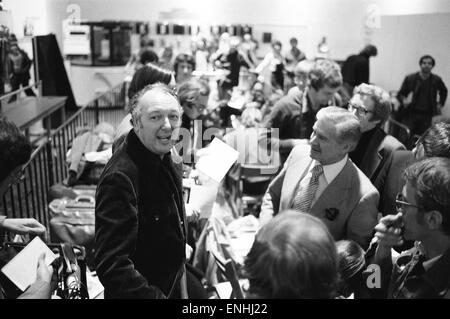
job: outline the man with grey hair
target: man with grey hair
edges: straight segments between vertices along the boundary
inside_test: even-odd
[[[290,209],[310,214],[321,219],[328,227],[335,240],[348,239],[354,240],[364,248],[368,246],[374,227],[377,221],[379,193],[366,176],[353,164],[348,155],[356,146],[361,135],[361,131],[358,119],[352,114],[344,109],[334,106],[321,109],[317,114],[317,120],[314,125],[309,145],[298,145],[291,152],[282,170],[269,186],[264,196],[260,216],[260,222],[262,226],[275,215],[283,210]]]
[[[182,286],[185,270],[186,219],[182,191],[182,175],[181,166],[172,161],[171,152],[176,136],[174,132],[181,124],[181,108],[176,95],[164,84],[154,84],[146,87],[135,95],[131,103],[131,111],[133,128],[115,152],[103,171],[97,188],[95,212],[96,216],[95,253],[96,268],[99,278],[105,289],[105,298],[178,298],[182,296]]]
[[[389,94],[379,87],[363,83],[356,87],[353,96],[348,104],[348,109],[357,117],[360,122],[362,134],[361,138],[355,150],[349,153],[349,157],[353,162],[371,181],[382,195],[384,185],[393,156],[394,151],[406,149],[402,143],[392,136],[387,134],[382,128],[384,124],[389,118],[391,111],[391,104]]]

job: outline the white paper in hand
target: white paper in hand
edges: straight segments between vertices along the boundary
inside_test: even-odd
[[[24,291],[36,280],[38,260],[41,254],[45,252],[45,263],[49,266],[57,257],[39,237],[35,237],[32,241],[17,254],[9,263],[4,266],[1,270],[18,288]]]
[[[202,185],[192,185],[190,192],[189,203],[191,205],[200,211],[200,218],[209,218],[212,212],[213,206],[217,196],[219,185],[216,181],[211,179]]]
[[[219,184],[223,178],[233,164],[238,158],[239,152],[219,139],[215,137],[213,140],[205,150],[204,153],[199,159],[196,165],[196,169],[212,178]]]

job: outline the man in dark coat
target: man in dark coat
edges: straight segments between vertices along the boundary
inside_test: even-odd
[[[172,161],[171,150],[177,135],[172,133],[180,126],[181,108],[176,97],[169,88],[161,84],[155,84],[145,88],[133,99],[131,109],[133,128],[105,167],[98,185],[96,197],[96,256],[97,272],[101,282],[105,288],[105,298],[180,298],[182,291],[180,287],[184,273],[186,234],[185,211],[182,195],[182,182],[181,163],[177,164]]]
[[[348,104],[348,109],[356,115],[360,122],[362,134],[357,146],[349,155],[355,165],[368,177],[380,193],[380,204],[379,208],[383,214],[388,213],[381,210],[385,200],[383,196],[390,167],[393,159],[393,155],[395,151],[406,149],[404,145],[392,136],[387,134],[382,128],[384,124],[388,119],[391,112],[391,108],[389,94],[377,86],[365,84],[364,83],[355,88],[353,96]],[[388,197],[395,199],[396,191]]]
[[[377,48],[373,45],[367,45],[359,54],[355,55],[355,54],[348,57],[342,66],[342,74],[343,78],[344,86],[350,96],[352,96],[354,87],[358,86],[362,83],[369,83],[370,73],[370,67],[369,58],[377,56]]]
[[[412,134],[420,135],[424,133],[426,129],[430,127],[431,123],[432,117],[441,114],[441,109],[445,104],[448,93],[448,90],[440,77],[432,73],[431,71],[435,65],[435,61],[433,57],[426,55],[419,59],[420,71],[406,76],[398,93],[397,97],[402,105],[402,120],[410,129]]]

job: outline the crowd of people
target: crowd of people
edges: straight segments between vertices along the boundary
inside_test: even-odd
[[[105,298],[206,298],[211,296],[204,284],[204,270],[196,267],[194,255],[202,252],[195,246],[206,229],[200,208],[185,204],[182,179],[192,177],[203,183],[195,164],[213,138],[220,139],[240,152],[238,164],[275,165],[279,168],[263,194],[260,209],[255,213],[259,226],[254,242],[244,262],[238,265],[239,274],[249,282],[246,298],[450,298],[450,123],[443,121],[432,125],[432,118],[441,112],[447,96],[447,90],[441,78],[431,72],[436,61],[428,54],[419,59],[420,71],[405,78],[395,103],[383,88],[370,83],[368,58],[377,56],[377,47],[368,45],[357,55],[350,56],[342,67],[330,59],[308,60],[294,37],[287,55],[283,54],[281,42],[274,40],[271,52],[258,61],[255,53],[256,45],[248,34],[242,39],[223,34],[215,52],[208,52],[204,41],[198,41],[193,53],[182,53],[171,59],[166,52],[161,58],[150,48],[144,48],[129,87],[127,113],[116,133],[112,156],[104,169],[97,187],[95,209],[95,255],[96,271],[105,289]],[[12,160],[11,136],[20,136],[15,130],[0,131],[0,164],[3,191],[11,184],[30,155],[26,150]],[[385,131],[385,124],[394,114],[394,105],[401,105],[406,123],[418,137],[413,149]],[[1,218],[0,226],[10,231],[33,233],[33,228],[42,228],[36,221]],[[270,163],[259,160],[257,148],[276,154]],[[222,77],[203,73],[205,64],[216,70],[227,70]],[[42,272],[37,281],[50,282],[51,273]],[[222,191],[226,200],[232,200],[225,184]],[[211,128],[214,133],[205,138],[204,131]],[[263,76],[264,69],[268,70],[269,78]]]

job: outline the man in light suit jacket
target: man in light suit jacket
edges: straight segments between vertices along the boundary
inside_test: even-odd
[[[279,212],[289,209],[298,210],[320,218],[328,227],[335,240],[352,239],[359,243],[363,248],[367,248],[374,228],[377,222],[379,194],[368,178],[356,167],[348,157],[348,153],[354,149],[361,135],[361,129],[357,118],[352,114],[344,109],[332,106],[320,110],[317,114],[317,120],[314,124],[309,146],[305,145],[298,145],[291,152],[281,172],[270,184],[263,199],[260,217],[261,227]]]

